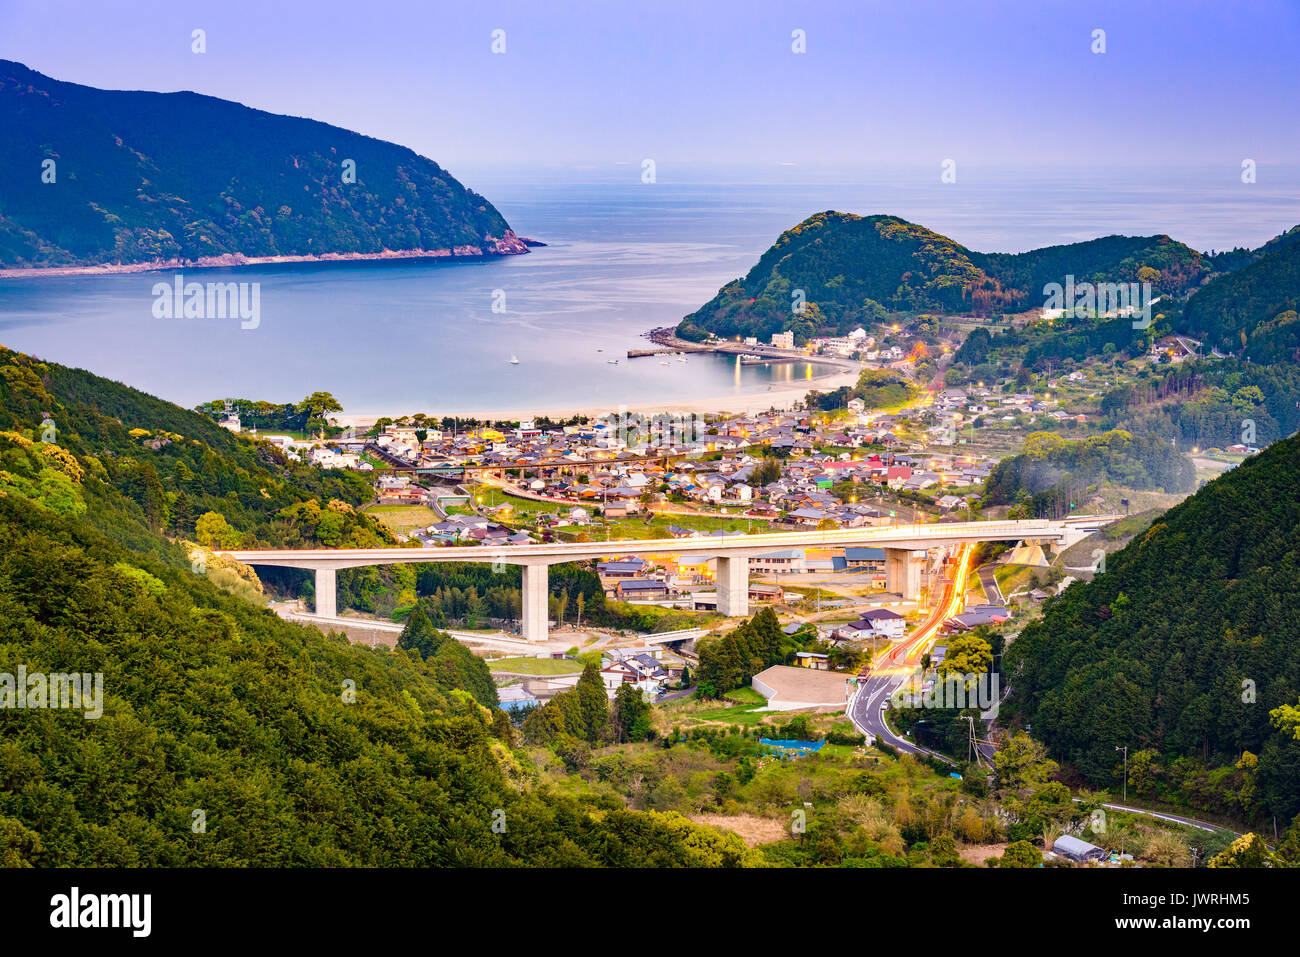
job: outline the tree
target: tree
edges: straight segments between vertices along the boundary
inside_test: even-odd
[[[296,407],[299,414],[307,416],[307,421],[305,427],[306,431],[320,430],[324,428],[327,423],[325,418],[329,413],[340,412],[344,409],[331,393],[322,391],[316,391],[304,398]]]
[[[401,648],[415,651],[423,658],[431,657],[440,645],[439,633],[421,606],[417,604],[408,617],[397,644]]]
[[[1224,851],[1210,859],[1206,866],[1210,868],[1260,868],[1266,866],[1270,857],[1267,847],[1256,833],[1248,833],[1238,838]]]
[[[987,672],[993,661],[991,643],[976,635],[967,633],[958,636],[949,643],[946,655],[936,670],[944,677],[950,674],[963,675],[979,675]]]
[[[141,491],[141,505],[150,527],[155,530],[161,530],[169,524],[168,501],[154,464],[146,461],[139,466],[139,483]]]
[[[579,703],[584,736],[590,743],[595,744],[604,736],[609,717],[608,699],[598,666],[594,662],[588,661],[575,688]]]
[[[1128,766],[1129,772],[1128,783],[1138,795],[1154,796],[1158,769],[1158,757],[1156,752],[1150,749],[1142,749],[1131,754],[1128,760]]]
[[[613,710],[613,720],[616,737],[619,743],[647,740],[651,735],[650,707],[644,700],[642,692],[629,683],[623,683],[616,689]]]
[[[214,511],[209,511],[200,517],[196,524],[196,536],[199,544],[218,549],[229,549],[237,546],[240,539],[239,533],[230,525],[222,514]]]
[[[1009,844],[999,861],[999,868],[1031,868],[1038,867],[1042,862],[1042,855],[1029,841],[1021,840]]]
[[[994,754],[995,769],[998,782],[1001,787],[1018,790],[1034,787],[1045,783],[1058,769],[1058,765],[1047,757],[1046,750],[1042,744],[1022,732],[1017,734],[1003,747]]]
[[[778,460],[771,458],[766,458],[755,466],[750,476],[750,483],[756,487],[764,487],[779,480],[782,474],[782,466]]]
[[[939,867],[957,867],[960,860],[957,850],[955,840],[951,834],[941,834],[930,843],[929,850],[932,862]]]

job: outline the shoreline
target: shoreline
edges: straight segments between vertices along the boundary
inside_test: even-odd
[[[298,255],[254,256],[232,253],[190,260],[181,259],[153,260],[138,263],[0,268],[0,279],[48,278],[77,276],[116,275],[196,269],[235,269],[240,267],[291,264],[355,262],[401,260],[442,260],[483,259],[528,254],[532,247],[544,247],[545,243],[516,235],[510,230],[502,239],[494,241],[490,248],[481,246],[459,246],[439,249],[383,250],[373,253],[349,252]]]
[[[762,392],[666,399],[617,406],[599,405],[576,405],[545,408],[526,407],[484,408],[454,412],[443,412],[436,410],[421,410],[342,413],[331,417],[337,424],[368,429],[380,417],[395,419],[421,412],[439,419],[445,415],[491,421],[516,421],[533,418],[566,419],[576,416],[595,419],[622,411],[644,414],[664,413],[675,414],[687,413],[702,414],[720,413],[743,414],[767,411],[770,407],[785,411],[797,402],[802,402],[809,391],[828,392],[846,385],[851,387],[857,383],[860,369],[854,368],[808,379],[798,386]]]

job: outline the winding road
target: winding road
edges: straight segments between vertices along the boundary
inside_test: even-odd
[[[857,730],[891,746],[901,753],[922,753],[931,755],[951,764],[951,759],[895,734],[884,719],[884,707],[893,692],[918,671],[923,654],[927,652],[945,623],[963,610],[973,552],[972,545],[959,545],[956,550],[956,560],[952,577],[944,581],[942,595],[933,612],[904,642],[892,648],[878,659],[873,668],[862,676],[859,689],[849,701],[846,712]]]

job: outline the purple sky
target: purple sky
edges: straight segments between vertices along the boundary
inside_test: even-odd
[[[1294,80],[1300,6],[1292,0],[1079,3],[1050,0],[777,3],[758,0],[495,2],[236,0],[128,0],[105,5],[77,0],[0,0],[0,55],[61,79],[107,88],[190,89],[280,113],[308,116],[409,146],[453,169],[497,161],[572,163],[662,162],[776,164],[962,163],[1224,164],[1235,169],[1248,156],[1263,166],[1300,156],[1300,85]],[[190,52],[192,29],[206,29],[207,53]],[[806,30],[807,53],[791,53],[791,31]],[[506,30],[506,54],[491,53],[492,30]],[[1092,30],[1106,30],[1106,53],[1090,52]]]

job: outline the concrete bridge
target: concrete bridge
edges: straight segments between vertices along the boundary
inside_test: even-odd
[[[752,534],[737,533],[694,538],[534,544],[503,547],[459,546],[428,548],[402,547],[351,549],[302,549],[234,550],[218,552],[245,564],[311,569],[315,572],[316,615],[329,618],[336,617],[336,570],[373,565],[439,562],[484,562],[522,566],[522,635],[528,641],[544,641],[548,633],[548,566],[555,564],[602,558],[612,555],[703,554],[716,558],[718,610],[729,618],[748,615],[748,558],[781,549],[802,548],[880,547],[885,550],[887,588],[911,599],[919,597],[926,550],[936,547],[986,541],[1026,541],[1068,547],[1121,516],[1087,516],[1063,520],[1029,520],[914,524],[879,527]]]

